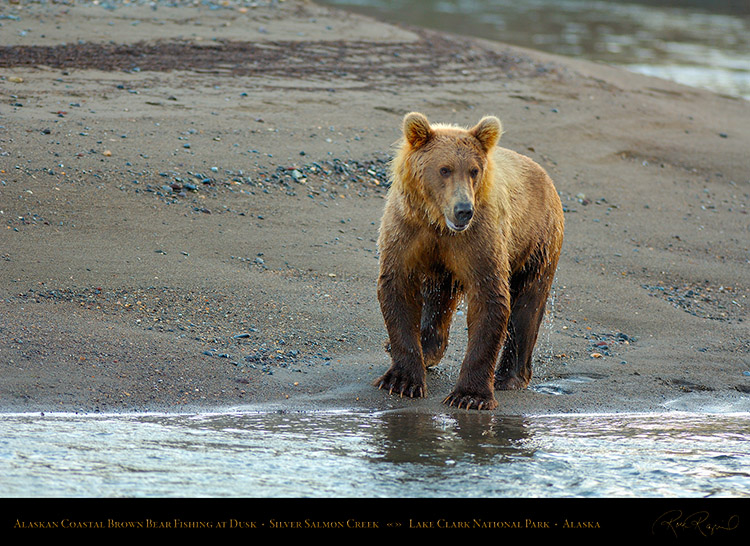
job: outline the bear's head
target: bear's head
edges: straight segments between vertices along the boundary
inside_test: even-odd
[[[404,138],[400,152],[395,161],[397,179],[401,181],[401,189],[412,204],[420,207],[425,213],[430,223],[447,229],[455,233],[462,232],[468,228],[474,215],[478,200],[491,174],[491,152],[496,145],[502,133],[502,125],[498,118],[492,116],[484,117],[473,128],[465,129],[450,125],[431,124],[423,114],[413,112],[406,115],[403,121]]]

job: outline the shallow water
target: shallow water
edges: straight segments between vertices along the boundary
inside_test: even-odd
[[[750,3],[745,1],[715,0],[423,0],[416,2],[405,0],[318,0],[323,3],[349,8],[384,19],[494,40],[557,54],[610,63],[638,72],[734,96],[750,97]]]
[[[399,411],[377,412],[332,411],[307,413],[243,412],[222,414],[138,415],[13,414],[0,416],[0,497],[292,497],[296,498],[385,497],[497,497],[551,498],[556,497],[750,497],[750,414],[702,414],[675,412],[656,414],[598,414],[508,417],[476,412],[434,415]]]

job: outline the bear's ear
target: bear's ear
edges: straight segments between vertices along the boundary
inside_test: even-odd
[[[403,122],[403,132],[407,141],[412,147],[417,148],[426,143],[432,137],[432,130],[429,122],[423,114],[415,112],[405,115]]]
[[[488,152],[495,147],[502,134],[502,125],[499,119],[493,116],[486,116],[480,120],[478,124],[469,131],[481,144],[485,152]]]

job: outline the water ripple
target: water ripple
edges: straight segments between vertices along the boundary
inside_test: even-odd
[[[199,415],[0,415],[0,494],[4,497],[535,497],[698,497],[709,496],[746,497],[750,488],[749,414],[692,414],[688,413],[536,416],[510,417],[469,412],[441,415],[400,412],[339,412],[299,413],[242,413]]]

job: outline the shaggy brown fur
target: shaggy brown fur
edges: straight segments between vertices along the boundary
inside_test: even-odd
[[[438,364],[445,351],[454,311],[461,297],[467,301],[468,346],[455,389],[444,401],[451,406],[481,409],[496,409],[494,389],[522,389],[530,383],[532,354],[563,241],[563,214],[560,200],[547,173],[531,159],[496,145],[503,131],[499,119],[487,116],[469,130],[446,125],[431,125],[422,114],[410,113],[403,120],[404,139],[392,165],[392,181],[380,229],[378,245],[381,253],[378,296],[389,337],[392,366],[376,383],[379,388],[411,397],[426,397],[425,368]],[[505,345],[498,367],[495,362]]]

